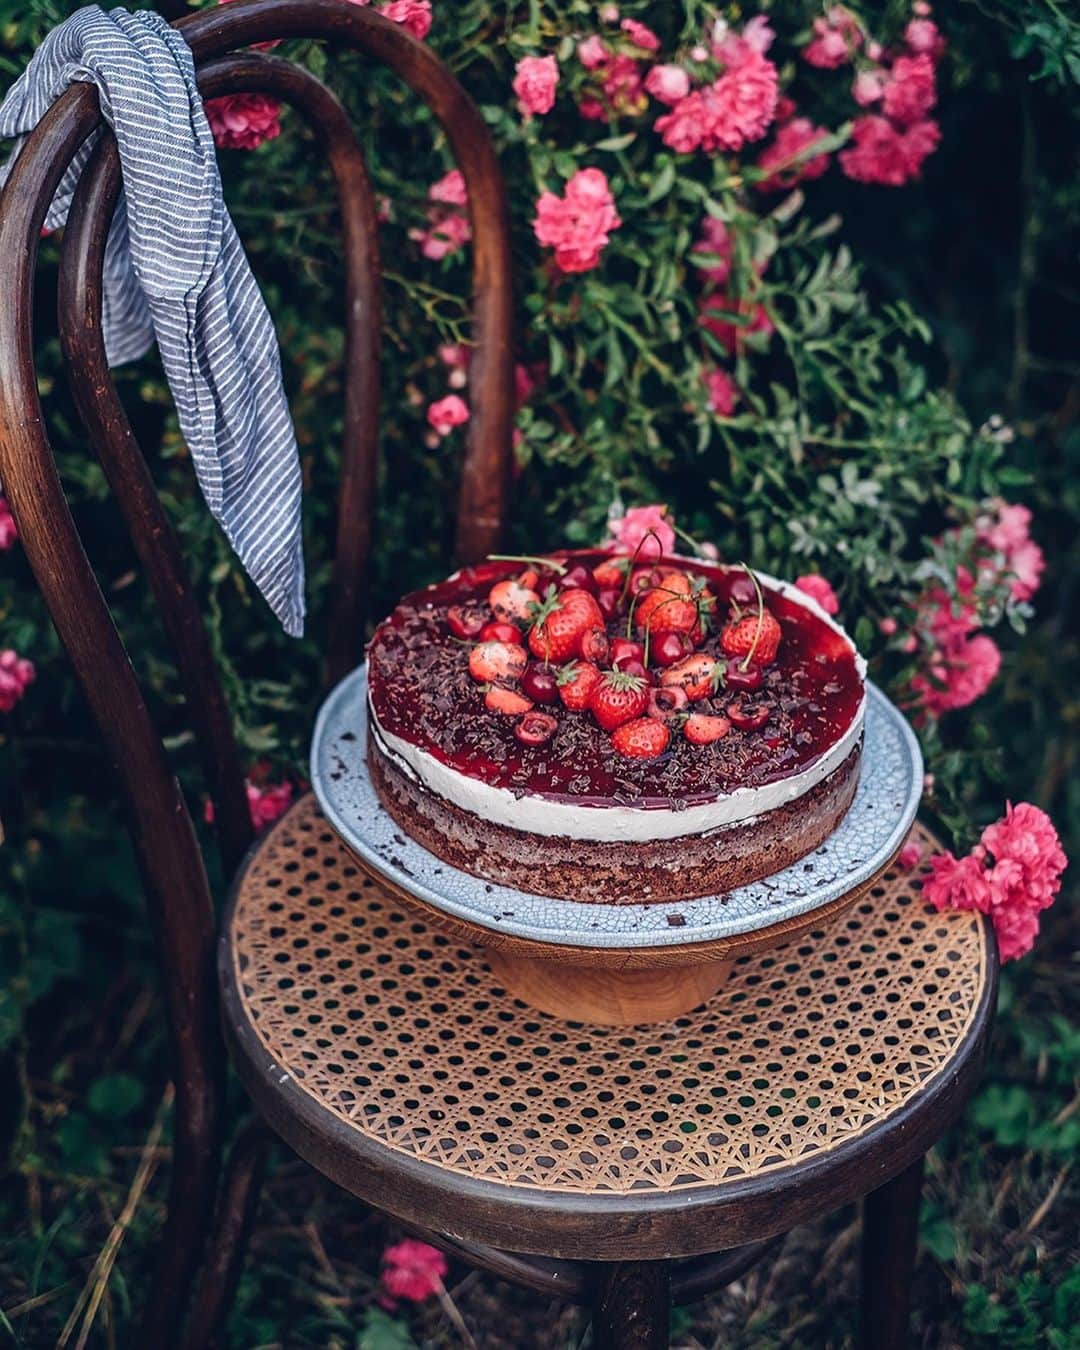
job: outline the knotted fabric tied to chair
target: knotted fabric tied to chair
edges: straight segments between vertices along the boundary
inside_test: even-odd
[[[157,14],[87,6],[50,33],[0,106],[0,138],[25,137],[69,84],[88,81],[97,87],[102,112],[117,140],[124,187],[111,227],[105,263],[103,329],[110,366],[137,359],[156,341],[202,493],[241,562],[289,634],[300,635],[304,617],[304,576],[301,530],[301,474],[294,432],[284,391],[276,332],[224,202],[213,140],[197,87],[192,54],[184,38]],[[75,188],[97,136],[84,144],[63,178],[46,218],[47,229],[64,225]],[[19,146],[0,174],[2,184],[19,152]]]

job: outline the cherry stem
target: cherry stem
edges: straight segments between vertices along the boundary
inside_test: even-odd
[[[634,566],[647,539],[652,539],[656,542],[658,549],[657,563],[663,556],[663,546],[654,529],[650,528],[645,532],[630,558],[627,568],[626,578],[619,602],[620,606],[625,603],[631,582]]]
[[[566,574],[568,567],[549,558],[533,555],[513,555],[491,554],[487,556],[487,561],[512,561],[536,564],[553,570],[560,575]]]
[[[745,673],[758,646],[763,626],[764,610],[764,602],[762,589],[756,575],[746,563],[740,563],[744,570],[750,578],[755,589],[758,605],[757,624],[753,641],[743,660],[738,668]]]

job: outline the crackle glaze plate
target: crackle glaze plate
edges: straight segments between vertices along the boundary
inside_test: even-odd
[[[329,823],[356,854],[393,882],[435,907],[486,928],[523,938],[574,946],[643,948],[701,942],[752,931],[795,917],[833,901],[871,878],[897,851],[914,821],[924,781],[920,748],[904,717],[875,686],[869,684],[861,777],[852,806],[833,834],[817,849],[781,872],[721,895],[661,903],[608,905],[545,897],[486,882],[450,866],[408,838],[381,805],[367,772],[367,668],[361,665],[332,691],[321,709],[315,728],[310,764],[313,789]]]

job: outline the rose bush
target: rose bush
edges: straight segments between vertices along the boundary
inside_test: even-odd
[[[631,550],[647,527],[795,579],[846,624],[870,659],[872,674],[917,722],[930,770],[926,807],[951,850],[939,898],[988,906],[1010,955],[1026,947],[1049,882],[1025,871],[1017,837],[1051,838],[1018,804],[986,842],[1008,799],[1051,805],[1061,835],[1079,818],[1067,732],[1079,676],[1066,577],[1079,540],[1073,312],[1052,287],[1080,294],[1071,238],[1080,210],[1072,163],[1053,146],[1074,112],[1059,90],[1080,47],[1067,18],[1024,19],[1041,6],[833,5],[777,0],[760,11],[687,3],[584,6],[556,0],[494,8],[484,0],[375,0],[450,63],[490,126],[510,194],[518,348],[514,535],[522,551],[612,538]],[[248,761],[253,819],[271,821],[301,788],[320,675],[342,418],[344,282],[333,187],[312,136],[294,112],[253,94],[211,108],[228,200],[275,318],[304,465],[309,635],[297,643],[277,632],[202,504],[156,360],[117,371],[119,385],[192,568]],[[36,1005],[110,998],[111,978],[149,951],[139,885],[97,738],[29,576],[13,520],[0,497],[0,1045],[30,1082]],[[342,97],[356,121],[378,199],[386,302],[379,495],[371,616],[446,569],[470,394],[468,198],[442,130],[392,76],[355,56],[292,40],[275,54],[304,62]],[[50,307],[59,241],[42,242],[38,361],[42,396],[69,499],[202,830],[205,794],[173,659],[100,468],[87,451],[61,370]],[[15,77],[46,30],[77,6],[53,0],[0,0],[5,85]],[[1048,1018],[1015,1033],[1024,1081],[1042,1080]],[[1049,1055],[1065,1094],[1046,1108],[1048,1120],[1068,1104],[1075,1071],[1061,1040]],[[20,1126],[41,1154],[53,1103]],[[1055,955],[1046,938],[1007,987]],[[86,1173],[73,1128],[64,1166]]]

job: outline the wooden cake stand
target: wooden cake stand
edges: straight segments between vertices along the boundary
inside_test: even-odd
[[[362,666],[330,693],[317,722],[311,756],[312,785],[325,817],[369,875],[447,934],[483,948],[489,965],[506,988],[531,1006],[570,1020],[609,1025],[634,1025],[671,1019],[700,1005],[719,992],[736,959],[819,932],[879,885],[914,823],[924,773],[918,745],[904,718],[875,687],[869,685],[865,743],[860,781],[853,804],[836,830],[820,847],[785,870],[727,894],[680,901],[609,905],[541,897],[490,883],[450,866],[405,836],[378,800],[366,767],[366,671]]]

